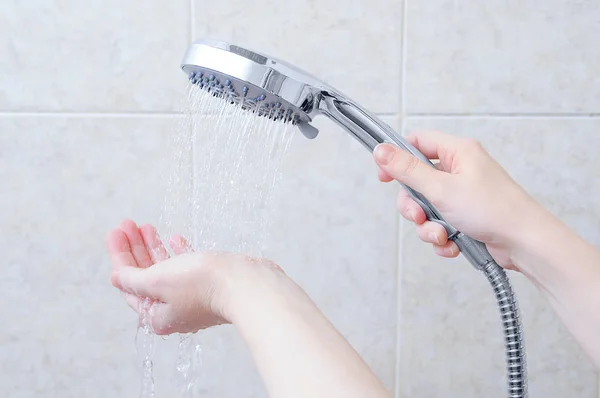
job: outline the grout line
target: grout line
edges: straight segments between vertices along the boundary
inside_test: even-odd
[[[0,111],[0,117],[65,117],[82,118],[103,118],[101,117],[114,118],[143,117],[155,117],[159,118],[168,117],[181,117],[185,116],[185,112],[83,112],[61,111],[8,111],[4,112]],[[401,114],[390,112],[383,112],[379,113],[375,112],[374,115],[381,117],[399,117]],[[210,113],[198,113],[198,116],[210,116],[215,115]]]
[[[396,331],[395,374],[394,378],[395,382],[395,386],[394,397],[400,398],[401,394],[400,376],[401,372],[402,354],[401,346],[402,316],[402,281],[403,263],[402,258],[403,250],[402,237],[403,221],[399,214],[397,216],[398,223],[397,232],[398,251],[397,256],[397,279],[396,283],[397,287],[396,294]],[[406,90],[407,73],[406,75],[407,48],[408,0],[404,0],[402,4],[401,62],[400,87],[400,136],[404,135],[407,105]]]
[[[397,279],[396,283],[397,287],[396,298],[396,349],[395,353],[396,357],[395,366],[395,397],[400,398],[401,394],[401,385],[400,381],[402,358],[402,354],[401,343],[402,337],[401,333],[402,329],[401,325],[402,319],[402,303],[403,261],[403,230],[405,222],[399,213],[397,213],[398,226],[397,231],[398,238],[397,239],[398,244],[397,261]],[[406,118],[402,117],[400,125],[400,136],[404,137],[405,123]]]
[[[160,118],[167,117],[182,117],[183,113],[139,112],[125,112],[121,113],[115,112],[0,112],[0,117],[64,117],[87,118],[99,118],[103,117],[112,118],[145,117],[156,117]]]
[[[396,213],[397,226],[396,230],[398,246],[397,252],[396,275],[396,356],[394,378],[394,397],[400,398],[401,394],[400,377],[402,370],[402,287],[402,273],[403,267],[402,256],[404,252],[404,246],[402,243],[402,231],[404,228],[404,221],[400,215],[401,214]]]
[[[379,117],[397,117],[402,116],[397,112],[373,112],[373,114]]]
[[[402,27],[401,50],[401,74],[400,97],[401,103],[400,110],[401,116],[404,118],[406,115],[406,108],[407,110],[406,101],[407,101],[406,94],[406,84],[407,78],[406,74],[407,54],[407,24],[408,19],[407,15],[408,3],[409,0],[404,0],[402,4],[403,5],[402,16]]]
[[[190,43],[191,43],[196,40],[195,33],[196,35],[195,28],[195,0],[190,0],[190,21],[189,19],[190,25]]]
[[[458,114],[408,114],[389,112],[373,112],[377,117],[401,117],[403,127],[404,125],[403,119],[496,119],[501,120],[514,119],[528,119],[533,120],[558,119],[569,120],[600,119],[600,114],[525,114]],[[104,117],[111,118],[150,117],[160,118],[171,117],[184,117],[184,112],[86,112],[52,111],[0,111],[0,117],[62,117],[85,118],[100,118]],[[210,114],[203,114],[200,116],[210,116]]]
[[[400,398],[401,394],[400,378],[402,358],[401,342],[402,302],[401,298],[402,292],[402,279],[403,263],[402,259],[403,249],[402,239],[403,219],[398,213],[396,216],[397,224],[396,232],[397,234],[397,255],[396,268],[397,272],[396,279],[396,324],[395,347],[395,361],[394,384],[394,397]],[[400,91],[400,135],[403,137],[404,133],[406,114],[406,65],[407,43],[407,5],[409,0],[404,0],[402,3],[401,52]]]
[[[406,115],[406,117],[415,118],[490,118],[494,119],[521,118],[537,119],[556,118],[572,118],[576,119],[595,118],[600,117],[600,113],[547,113],[549,114],[541,113],[482,113],[478,114],[474,113],[411,113]]]
[[[396,214],[397,225],[396,232],[397,239],[396,268],[397,275],[396,276],[396,322],[395,345],[395,361],[394,384],[394,397],[400,398],[401,392],[400,380],[401,368],[401,332],[402,300],[401,296],[402,292],[402,276],[403,266],[402,257],[403,253],[402,234],[403,226],[404,222],[399,214]]]

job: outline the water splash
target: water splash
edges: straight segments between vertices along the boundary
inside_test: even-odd
[[[201,346],[198,340],[199,336],[192,334],[180,335],[180,341],[178,347],[178,353],[176,365],[176,375],[178,380],[179,398],[192,398],[197,396],[197,390],[200,373],[200,367],[202,363],[201,353],[202,351]]]
[[[167,145],[162,152],[162,172],[159,178],[168,181],[158,225],[158,232],[161,237],[171,236],[175,233],[179,233],[188,238],[192,236],[193,230],[189,217],[184,216],[190,212],[187,207],[192,191],[192,161],[191,126],[189,117],[177,117],[175,131],[168,135]],[[148,298],[141,302],[139,313],[139,325],[135,337],[137,354],[141,363],[142,375],[140,398],[153,398],[155,394],[155,386],[154,373],[155,335],[150,323],[150,313],[152,304]],[[184,104],[188,109],[191,105],[189,98],[194,91],[192,85],[188,84]],[[156,253],[152,253],[152,259],[156,260]]]
[[[195,237],[194,247],[200,250],[217,250],[263,256],[270,221],[275,186],[280,178],[282,161],[289,147],[294,127],[289,124],[272,121],[255,113],[244,110],[239,106],[223,105],[224,101],[199,90],[200,101],[204,103],[209,112],[214,109],[220,110],[212,116],[195,115],[193,136],[194,148],[194,185],[192,209]]]
[[[264,256],[271,221],[275,188],[281,177],[281,167],[290,145],[294,128],[291,124],[272,121],[253,112],[242,109],[240,105],[232,105],[188,83],[183,117],[178,118],[177,128],[170,138],[168,147],[164,153],[164,177],[168,183],[159,225],[159,232],[163,240],[176,233],[181,234],[189,240],[194,250],[217,250],[257,256]],[[202,357],[202,348],[198,334],[181,335],[177,351],[176,373],[180,398],[193,398],[199,396]],[[150,356],[150,363],[144,362],[147,383],[143,383],[143,389],[152,384],[153,392],[152,365]],[[145,342],[151,342],[145,334]]]
[[[189,82],[186,91],[186,98],[184,102],[185,116],[177,118],[175,131],[168,133],[166,146],[162,152],[161,180],[168,181],[158,225],[159,234],[163,239],[171,236],[176,233],[181,234],[190,240],[193,233],[193,226],[189,215],[190,211],[189,204],[192,193],[193,181],[192,166],[193,162],[192,141],[192,122],[191,118],[192,108],[196,102],[192,100],[196,90]]]
[[[152,303],[149,299],[145,298],[140,302],[139,317],[139,323],[136,336],[136,345],[138,354],[141,358],[142,368],[142,378],[140,398],[153,398],[155,391],[153,371],[153,361],[155,345],[154,336],[150,320],[150,314]]]

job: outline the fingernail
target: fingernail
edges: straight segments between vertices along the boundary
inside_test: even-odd
[[[376,159],[380,164],[385,165],[389,164],[394,158],[396,152],[396,148],[389,144],[379,144],[374,151],[374,155]]]
[[[428,234],[428,238],[432,241],[438,244],[440,244],[440,241],[438,237],[435,233],[431,232]]]

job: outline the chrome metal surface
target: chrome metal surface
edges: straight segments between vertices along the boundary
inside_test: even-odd
[[[201,40],[193,43],[184,56],[181,67],[192,82],[231,102],[239,103],[243,106],[271,119],[294,123],[305,136],[313,139],[319,132],[311,123],[316,116],[322,115],[334,121],[372,152],[380,143],[392,143],[408,151],[431,167],[435,167],[428,159],[386,124],[335,89],[305,72],[287,63],[265,55],[224,42],[212,40]],[[500,308],[506,341],[509,398],[522,398],[527,396],[526,364],[522,328],[513,291],[503,269],[495,263],[484,244],[465,235],[445,221],[440,213],[423,195],[407,186],[403,185],[410,195],[423,209],[428,219],[439,223],[447,230],[449,238],[454,241],[471,264],[487,276],[494,289]]]

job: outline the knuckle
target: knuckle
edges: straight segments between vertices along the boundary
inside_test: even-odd
[[[463,145],[465,149],[471,152],[479,152],[483,151],[483,147],[480,141],[474,138],[470,138],[466,139]]]
[[[158,326],[153,328],[155,334],[160,335],[158,336],[163,336],[171,334],[171,328],[165,325],[160,325]]]
[[[111,273],[110,277],[111,283],[114,287],[119,288],[121,287],[120,278],[118,271],[114,270]]]
[[[406,156],[399,156],[396,166],[397,171],[404,175],[408,175],[412,174],[419,164],[419,159],[411,155]]]
[[[436,209],[443,211],[444,203],[444,199],[447,189],[441,181],[435,180],[428,183],[428,196],[427,198]]]
[[[399,195],[397,199],[397,208],[398,212],[404,216],[408,215],[409,206],[409,199],[405,196]]]

